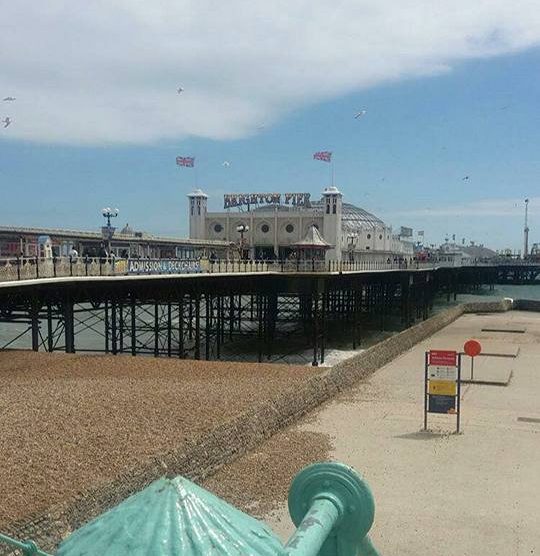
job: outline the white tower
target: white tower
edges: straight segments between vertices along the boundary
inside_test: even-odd
[[[189,237],[192,239],[206,239],[206,226],[205,228],[207,209],[207,196],[201,189],[197,189],[188,195],[189,201]]]
[[[323,193],[324,204],[323,227],[323,238],[334,247],[326,252],[326,260],[341,260],[342,254],[342,236],[341,229],[342,207],[342,194],[334,185],[325,189]]]

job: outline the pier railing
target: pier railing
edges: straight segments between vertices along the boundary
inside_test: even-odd
[[[143,275],[210,273],[283,272],[289,273],[385,271],[392,270],[421,270],[445,267],[480,266],[492,266],[493,263],[481,261],[451,260],[417,261],[412,258],[396,258],[384,260],[334,261],[290,259],[286,260],[199,259],[123,259],[118,258],[64,257],[41,258],[37,257],[0,258],[0,282],[49,278],[70,277],[85,277]]]

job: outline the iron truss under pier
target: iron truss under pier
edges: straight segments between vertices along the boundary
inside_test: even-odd
[[[461,290],[495,283],[500,276],[497,267],[463,267],[422,270],[399,270],[364,272],[203,274],[178,276],[84,277],[13,282],[0,285],[0,323],[9,333],[1,348],[26,347],[34,350],[163,356],[199,359],[239,359],[249,351],[257,361],[276,360],[289,350],[309,349],[314,366],[324,361],[326,342],[332,337],[346,338],[353,349],[359,347],[364,331],[403,328],[429,316],[436,293],[444,292],[449,299]]]

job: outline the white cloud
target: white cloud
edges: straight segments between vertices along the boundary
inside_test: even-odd
[[[271,122],[296,107],[392,80],[447,71],[457,61],[512,52],[540,44],[540,11],[536,0],[455,0],[448,2],[429,0],[342,0],[334,3],[320,0],[277,0],[269,1],[219,0],[49,0],[40,3],[33,0],[2,1],[2,32],[0,36],[0,95],[19,97],[15,104],[2,107],[15,121],[1,136],[46,142],[96,144],[119,142],[143,143],[189,135],[218,139],[242,137],[254,133],[261,122]],[[177,85],[185,87],[185,93],[176,96]]]

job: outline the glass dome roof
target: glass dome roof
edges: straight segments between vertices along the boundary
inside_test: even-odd
[[[344,232],[355,232],[366,228],[373,229],[386,227],[385,223],[379,218],[365,210],[349,203],[343,203],[342,208],[342,227]],[[305,208],[309,210],[310,208],[323,210],[324,206],[324,199],[317,201],[311,201],[310,207],[295,207],[284,205],[265,205],[252,208],[253,212],[273,211],[288,212],[286,211],[296,212]]]
[[[353,232],[368,228],[373,229],[386,227],[383,221],[374,215],[361,208],[349,203],[343,203],[342,208],[342,228],[344,232]],[[316,202],[312,202],[312,207],[317,208],[323,208],[323,201],[318,201]]]
[[[348,203],[343,203],[342,216],[342,226],[344,230],[351,231],[366,227],[377,228],[385,227],[384,222],[379,218],[363,209]]]

